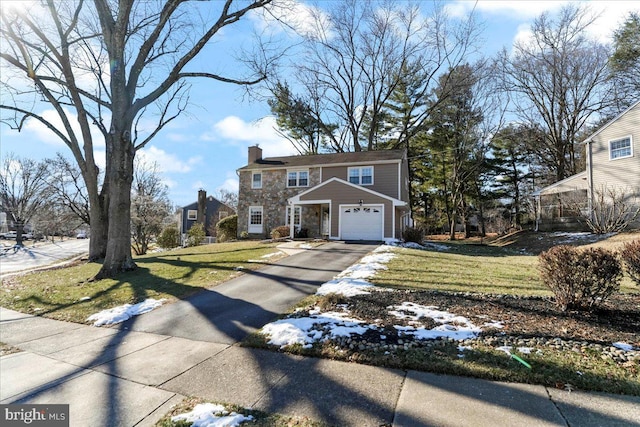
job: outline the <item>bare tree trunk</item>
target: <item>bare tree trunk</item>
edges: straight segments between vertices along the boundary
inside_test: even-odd
[[[109,216],[107,198],[103,195],[97,195],[96,200],[90,203],[90,237],[89,260],[91,262],[95,262],[104,259],[106,255],[108,235],[108,220]]]
[[[130,132],[126,130],[113,133],[107,142],[110,151],[112,168],[105,178],[109,191],[108,211],[109,215],[108,238],[105,257],[102,267],[96,276],[97,279],[112,277],[121,272],[133,270],[136,266],[132,259],[131,248],[131,187],[133,179],[133,164],[135,153],[133,145],[130,140]]]

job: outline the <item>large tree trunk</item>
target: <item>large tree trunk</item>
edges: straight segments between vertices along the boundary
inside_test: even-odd
[[[107,197],[104,195],[98,195],[90,205],[90,238],[89,261],[94,262],[104,259],[106,255],[108,235],[109,217]]]
[[[108,185],[109,197],[108,209],[109,215],[108,240],[106,254],[101,270],[97,274],[96,279],[112,277],[119,273],[132,270],[136,268],[131,252],[131,187],[133,179],[133,162],[135,153],[133,145],[130,140],[130,131],[120,131],[113,134],[107,143],[111,155],[109,160],[111,169],[105,179]]]

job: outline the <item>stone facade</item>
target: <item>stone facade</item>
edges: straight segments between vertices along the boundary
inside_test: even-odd
[[[287,169],[262,170],[262,189],[252,189],[252,171],[240,171],[239,181],[238,220],[238,233],[248,232],[249,206],[263,206],[263,233],[249,235],[255,238],[269,238],[272,229],[286,224],[286,211],[288,199],[320,183],[320,168],[309,168],[309,181],[307,187],[287,187]],[[301,227],[308,229],[310,238],[320,236],[320,207],[315,205],[302,206]]]

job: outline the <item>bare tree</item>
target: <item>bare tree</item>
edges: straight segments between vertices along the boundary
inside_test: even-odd
[[[0,32],[2,40],[0,58],[3,71],[3,99],[0,108],[15,113],[14,117],[3,121],[20,130],[27,119],[35,119],[50,129],[68,146],[81,171],[89,195],[92,235],[90,253],[92,259],[104,257],[103,265],[96,277],[110,277],[119,272],[135,268],[131,253],[130,219],[131,189],[136,152],[142,148],[185,109],[188,98],[189,79],[202,78],[243,85],[253,84],[265,78],[264,69],[252,70],[253,75],[239,78],[221,75],[212,70],[194,70],[188,67],[192,61],[223,29],[241,20],[249,11],[267,6],[272,0],[229,0],[203,3],[184,0],[152,1],[121,0],[63,1],[46,0],[21,13],[14,10],[2,14]],[[95,147],[103,139],[106,147],[106,166],[102,186],[99,180],[100,173],[96,160]],[[40,112],[45,104],[56,111],[55,122]],[[145,133],[141,125],[143,118],[156,123]],[[200,26],[196,24],[202,13],[208,14]]]
[[[390,1],[376,2],[365,0],[344,0],[326,12],[317,12],[314,18],[314,30],[303,33],[302,52],[296,52],[293,78],[289,83],[279,82],[272,85],[273,105],[290,106],[282,112],[274,111],[280,120],[285,113],[283,124],[292,124],[288,130],[294,140],[301,140],[312,149],[318,149],[318,139],[324,144],[322,148],[338,152],[376,149],[386,121],[387,102],[408,72],[419,74],[421,82],[412,99],[412,121],[396,131],[407,135],[416,124],[423,124],[427,118],[424,100],[438,83],[439,74],[461,64],[477,36],[472,19],[455,22],[447,17],[441,5],[435,4],[432,16],[423,17],[417,4],[395,3]]]
[[[539,142],[536,153],[540,158],[540,162],[550,170],[558,181],[578,172],[579,156],[577,137],[588,121],[613,101],[608,69],[609,49],[605,44],[589,38],[585,30],[597,19],[586,7],[570,4],[562,8],[556,20],[546,13],[539,16],[532,25],[532,38],[515,42],[512,53],[505,50],[498,56],[504,77],[505,89],[513,95],[513,105],[523,121],[532,124],[542,124],[547,136]]]
[[[39,210],[49,202],[47,189],[48,169],[46,163],[42,162],[38,163],[30,159],[21,159],[12,154],[4,157],[0,174],[0,206],[12,219],[16,227],[17,236],[16,245],[22,246],[24,226],[29,224]]]
[[[84,224],[90,225],[90,206],[88,193],[80,169],[61,154],[59,152],[56,157],[48,162],[52,165],[49,180],[49,189],[56,204],[66,208],[78,218]]]
[[[172,210],[172,205],[168,197],[168,187],[162,181],[155,163],[151,165],[137,160],[135,165],[134,178],[132,189],[131,222],[132,247],[137,255],[142,255],[146,253],[151,242],[160,235],[167,218],[171,216]]]

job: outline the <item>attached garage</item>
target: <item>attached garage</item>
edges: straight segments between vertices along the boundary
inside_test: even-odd
[[[354,205],[352,206],[340,206],[340,219],[339,217],[341,239],[346,240],[364,240],[379,241],[384,239],[383,230],[384,219],[383,210],[383,205]]]

